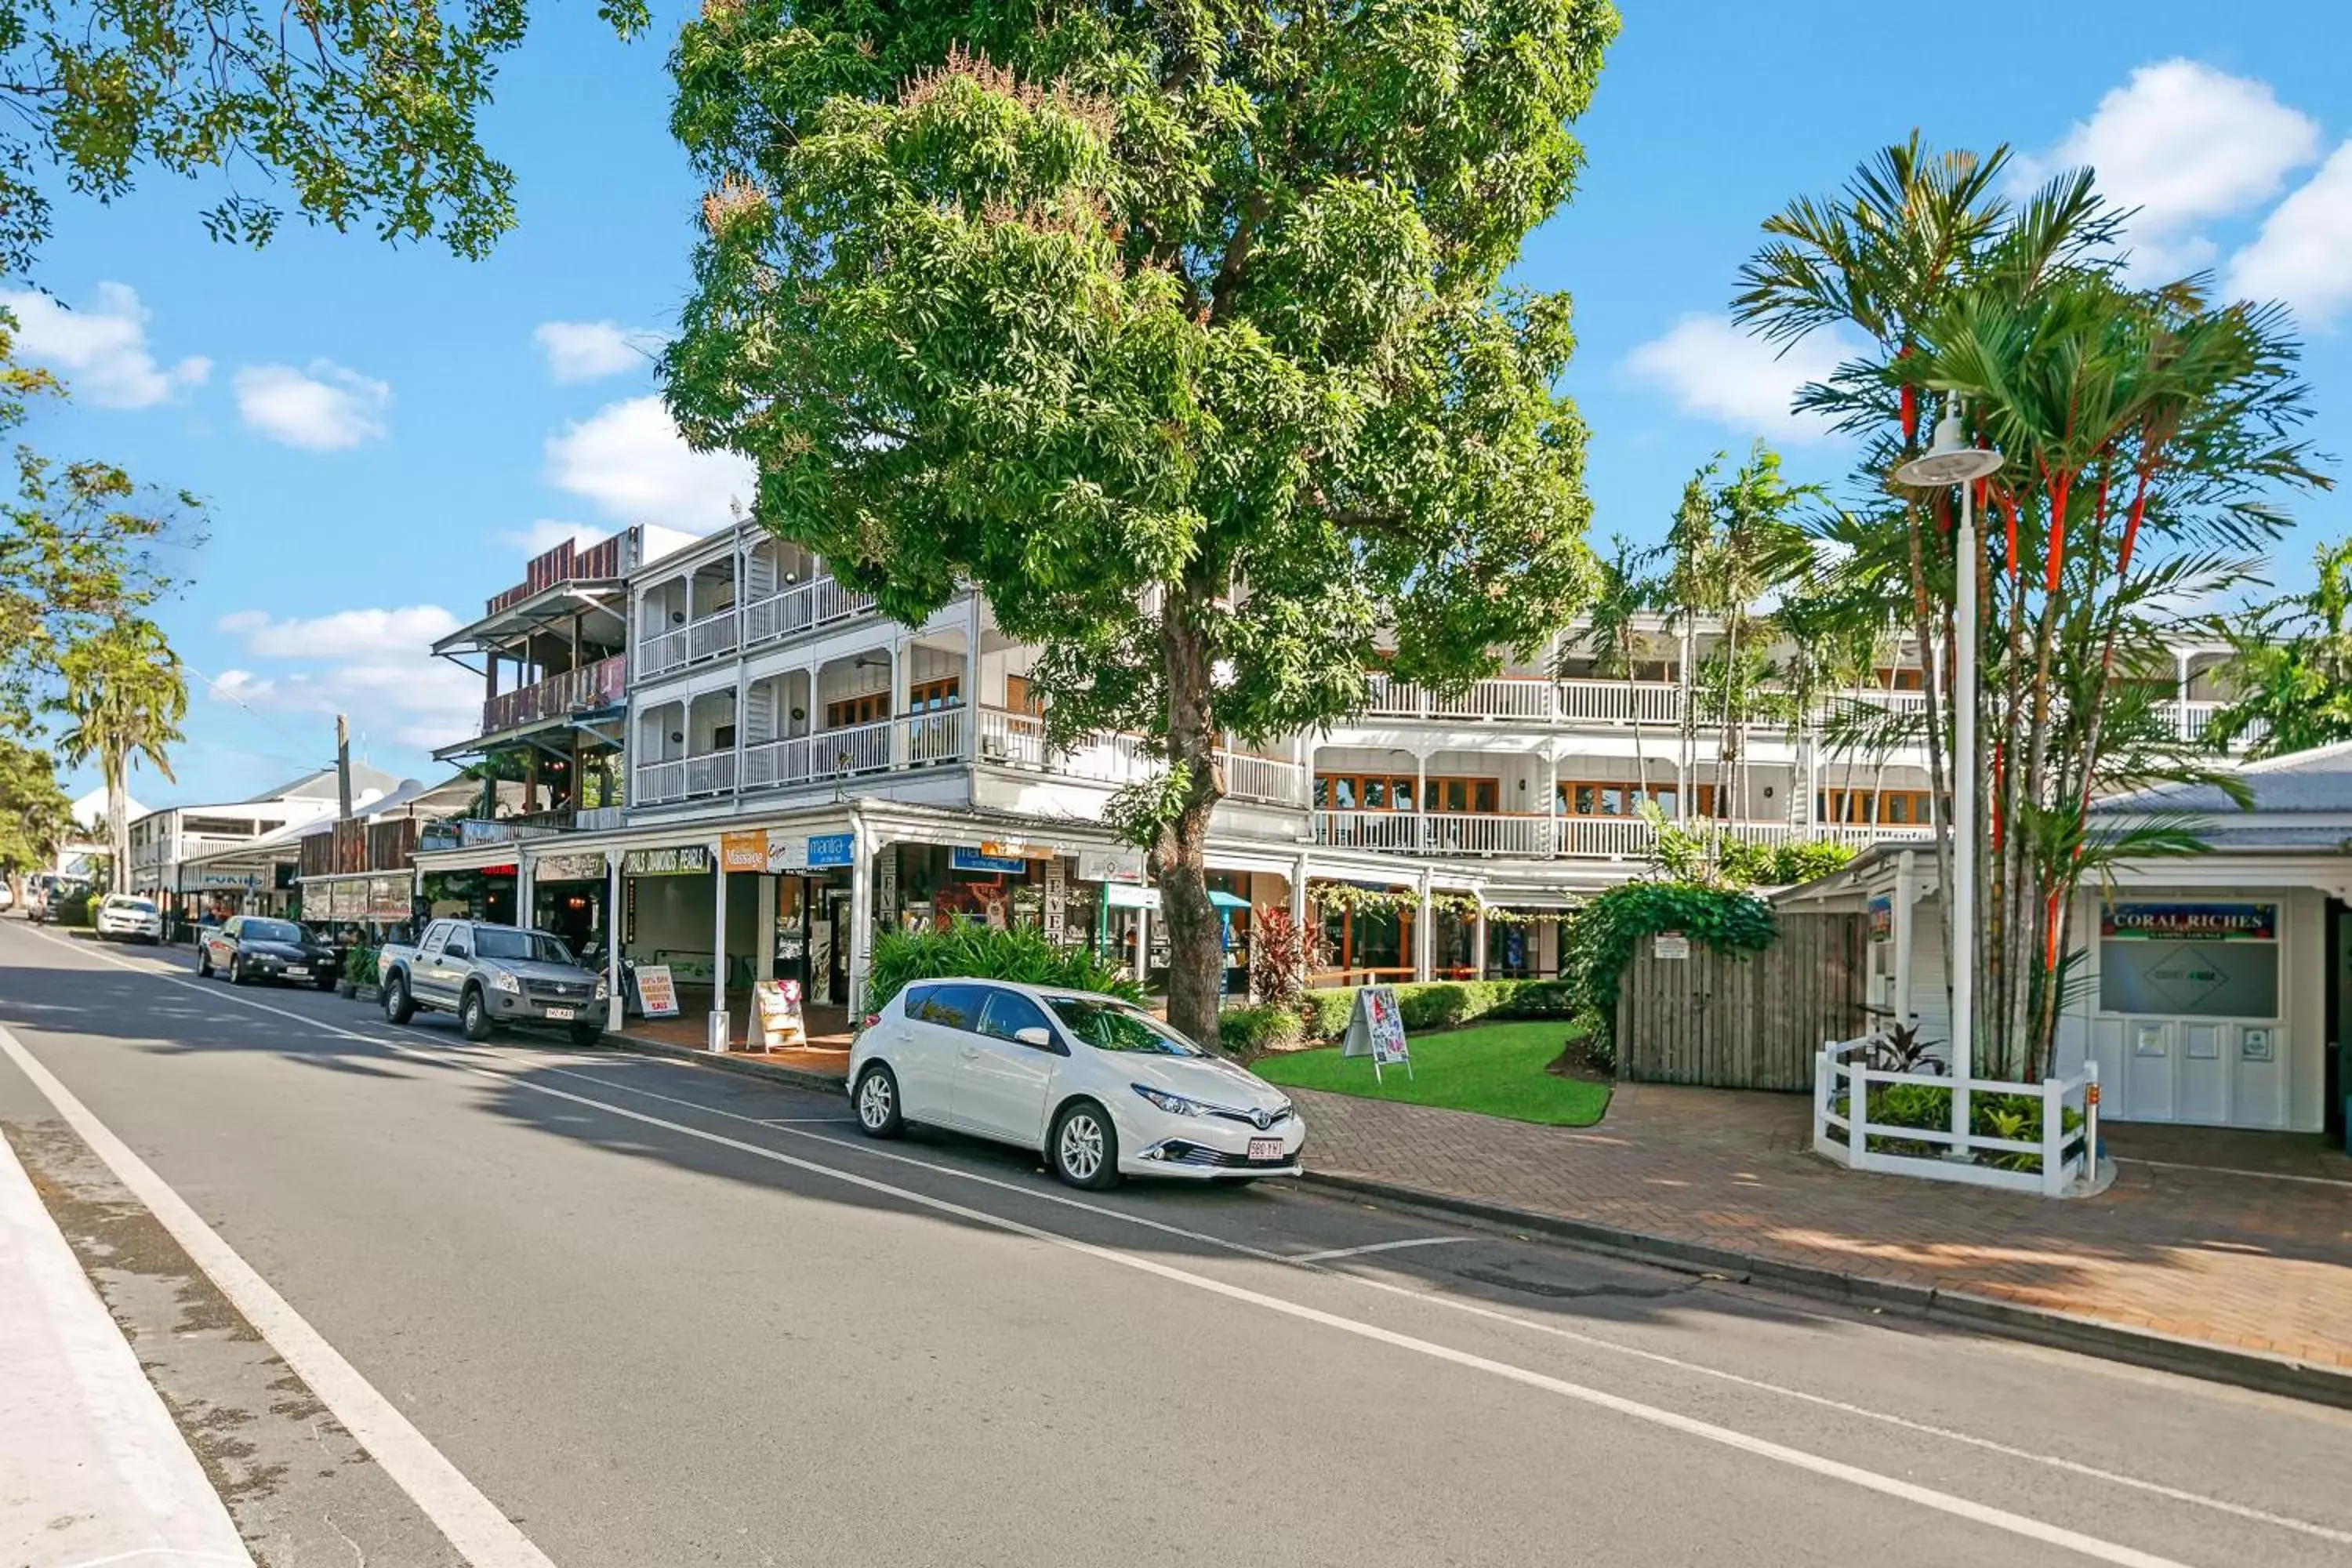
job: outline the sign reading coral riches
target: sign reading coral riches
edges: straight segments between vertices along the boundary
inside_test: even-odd
[[[2107,940],[2187,939],[2203,941],[2276,941],[2278,905],[2272,903],[2112,903],[2102,908],[2101,935]]]

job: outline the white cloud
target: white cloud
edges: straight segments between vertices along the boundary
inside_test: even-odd
[[[548,321],[536,328],[533,337],[545,354],[551,378],[560,384],[593,380],[645,365],[664,342],[663,335],[647,328],[625,328],[608,320],[591,322]]]
[[[2275,196],[2291,171],[2312,162],[2321,151],[2320,127],[2312,118],[2279,102],[2268,83],[2226,74],[2194,60],[2174,58],[2137,68],[2127,83],[2105,93],[2090,120],[2078,121],[2049,153],[2016,163],[2014,186],[2021,191],[2063,169],[2090,165],[2102,192],[2122,206],[2140,209],[2129,229],[2133,273],[2144,279],[2176,277],[2206,267],[2216,254],[2212,243],[2195,231],[2204,222],[2248,211]]]
[[[1826,380],[1844,355],[1844,346],[1831,334],[1818,331],[1777,354],[1773,346],[1719,315],[1686,314],[1664,335],[1636,347],[1627,357],[1624,367],[1637,378],[1671,395],[1682,413],[1787,441],[1827,440],[1832,433],[1819,417],[1791,412],[1793,397],[1803,384]]]
[[[311,450],[344,449],[386,435],[383,416],[392,396],[388,384],[322,359],[313,361],[305,372],[280,363],[242,367],[232,379],[240,414],[247,426],[276,442]]]
[[[547,476],[551,484],[589,500],[608,516],[621,521],[659,523],[704,534],[730,522],[735,501],[749,503],[754,492],[754,469],[749,460],[734,454],[692,452],[659,398],[649,395],[611,404],[546,440]]]
[[[437,605],[347,610],[315,618],[278,620],[257,609],[221,616],[217,629],[239,639],[248,658],[282,660],[295,667],[267,676],[244,668],[226,669],[210,683],[213,698],[247,708],[324,717],[344,712],[364,738],[428,750],[478,732],[483,696],[481,677],[427,653],[430,642],[458,627],[457,617]]]
[[[192,355],[165,369],[155,360],[146,342],[146,324],[151,317],[132,289],[119,282],[100,282],[89,305],[72,310],[49,296],[32,290],[0,290],[0,304],[13,313],[17,322],[16,349],[21,358],[63,374],[74,395],[98,406],[131,409],[155,405],[205,382],[213,366],[208,359]]]
[[[505,531],[499,535],[501,542],[516,546],[529,558],[535,558],[568,540],[582,547],[592,545],[611,535],[613,529],[559,520],[538,519],[524,529]]]
[[[2352,141],[2336,149],[2309,181],[2281,203],[2268,216],[2255,240],[2233,256],[2228,273],[2229,290],[2234,297],[2284,300],[2295,310],[2305,326],[2325,327],[2352,301]]]

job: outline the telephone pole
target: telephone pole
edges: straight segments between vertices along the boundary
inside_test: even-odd
[[[352,816],[352,806],[348,727],[346,717],[340,712],[336,717],[338,794],[341,820],[349,820]]]

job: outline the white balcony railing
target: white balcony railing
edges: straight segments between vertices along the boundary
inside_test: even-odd
[[[688,637],[688,662],[696,662],[734,650],[738,644],[739,619],[732,606],[691,623],[686,629]]]
[[[1557,682],[1559,717],[1570,721],[1613,724],[1673,725],[1679,722],[1682,706],[1680,687],[1671,683],[1612,680],[1597,679],[1570,679]]]
[[[1333,847],[1472,857],[1553,858],[1632,859],[1648,857],[1656,847],[1656,833],[1644,819],[1631,816],[1385,812],[1381,811],[1318,811],[1314,814],[1315,842]],[[1729,838],[1766,844],[1830,840],[1863,847],[1880,841],[1926,838],[1928,828],[1911,826],[1735,821],[1718,825]]]
[[[634,653],[635,678],[641,679],[656,677],[688,664],[688,628],[682,627],[640,639]]]
[[[950,708],[903,718],[898,721],[904,732],[903,758],[909,766],[965,761],[969,726],[964,710]]]
[[[697,797],[733,792],[736,784],[737,757],[732,749],[699,756],[688,756],[685,765],[685,792],[688,797]]]
[[[1237,799],[1282,805],[1304,805],[1306,799],[1303,769],[1288,762],[1229,752],[1218,753],[1223,769],[1227,796]]]
[[[638,764],[633,800],[636,805],[655,805],[683,798],[686,795],[686,760],[679,759]]]
[[[830,624],[870,612],[875,603],[871,596],[852,592],[828,575],[788,586],[769,596],[747,605],[743,610],[742,644],[748,648],[779,638],[793,637]]]

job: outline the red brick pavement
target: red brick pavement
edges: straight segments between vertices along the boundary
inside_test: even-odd
[[[1310,1168],[1885,1280],[1967,1292],[2326,1365],[2352,1368],[2352,1160],[2322,1152],[2316,1140],[2109,1126],[2106,1138],[2119,1172],[2111,1190],[2095,1198],[2056,1201],[1840,1169],[1809,1152],[1811,1101],[1794,1097],[1654,1085],[1620,1085],[1607,1121],[1592,1129],[1559,1129],[1315,1092],[1293,1091],[1308,1121]]]

